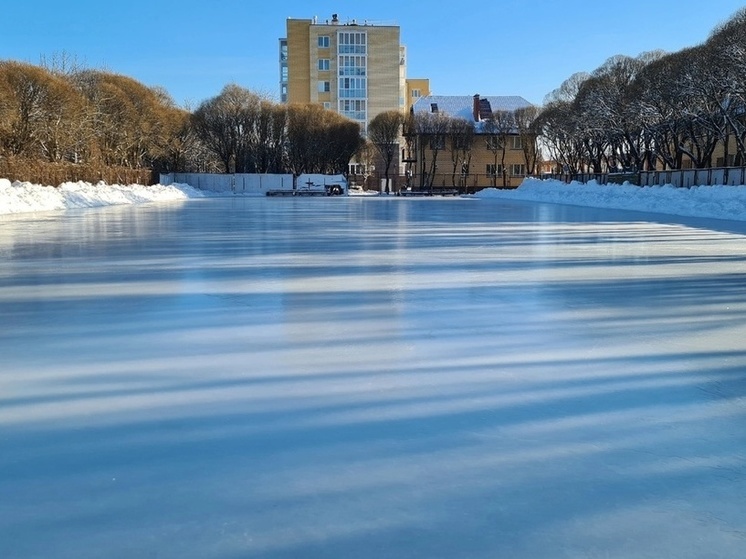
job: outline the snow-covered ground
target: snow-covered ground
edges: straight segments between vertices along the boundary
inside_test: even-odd
[[[688,188],[676,188],[671,186],[639,187],[632,185],[599,185],[594,182],[586,184],[573,183],[569,184],[551,180],[526,179],[518,189],[512,190],[485,189],[474,196],[478,198],[495,198],[545,202],[603,208],[620,209],[685,216],[735,220],[746,220],[746,186],[700,186]],[[66,183],[57,188],[26,183],[11,183],[5,179],[0,179],[0,214],[68,209],[86,207],[161,201],[179,200],[206,196],[204,192],[183,184],[146,186],[134,185],[93,185],[84,182]],[[365,196],[373,193],[353,190],[351,194],[355,196]]]
[[[206,198],[198,203],[142,204],[0,216],[0,557],[74,559],[153,557],[164,559],[304,558],[426,559],[743,559],[746,548],[746,289],[746,224],[512,200],[552,184],[474,197],[403,199],[387,196],[339,199]],[[564,189],[563,204],[589,202],[593,186]]]
[[[94,184],[83,182],[68,182],[56,187],[39,185],[26,182],[11,182],[6,179],[0,179],[0,215],[5,214],[61,210],[90,207],[180,200],[204,196],[201,192],[187,185],[118,185]]]
[[[673,215],[734,220],[746,220],[746,186],[697,186],[689,188],[677,188],[669,185],[665,186],[640,187],[626,183],[622,185],[599,185],[595,181],[585,184],[575,182],[568,184],[553,180],[526,179],[518,189],[508,190],[486,189],[476,194],[476,197],[524,200],[576,205],[600,208],[621,209]]]

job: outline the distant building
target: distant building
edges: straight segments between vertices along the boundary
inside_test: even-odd
[[[385,25],[355,20],[341,21],[335,13],[329,20],[288,18],[286,25],[287,37],[280,40],[280,85],[281,101],[289,103],[316,103],[358,122],[365,133],[368,123],[379,113],[390,110],[408,110],[406,80],[406,49],[400,43],[400,28],[395,25]]]
[[[406,80],[406,89],[407,107],[408,111],[421,97],[427,97],[431,95],[429,79],[412,78]]]
[[[403,158],[407,185],[416,189],[457,187],[462,191],[488,187],[516,188],[528,172],[540,173],[536,135],[520,128],[511,117],[519,110],[532,107],[531,103],[519,96],[446,96],[429,95],[419,97],[412,107],[410,122],[404,134],[407,140]],[[452,124],[459,121],[470,132],[458,131]]]

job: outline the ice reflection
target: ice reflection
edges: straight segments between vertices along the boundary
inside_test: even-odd
[[[482,200],[392,200],[201,200],[179,205],[112,208],[0,220],[0,357],[0,557],[116,557],[600,557],[742,557],[745,546],[743,499],[746,483],[744,422],[746,305],[746,247],[741,233],[684,221],[650,222],[608,211]]]

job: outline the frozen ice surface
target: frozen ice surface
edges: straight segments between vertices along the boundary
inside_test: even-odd
[[[158,205],[124,206],[2,217],[0,230],[0,558],[403,558],[660,559],[743,558],[746,554],[746,224],[497,199],[290,199],[222,198]]]

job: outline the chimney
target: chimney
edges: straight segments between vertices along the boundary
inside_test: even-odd
[[[475,122],[480,122],[480,95],[476,93],[473,97],[473,118]]]

